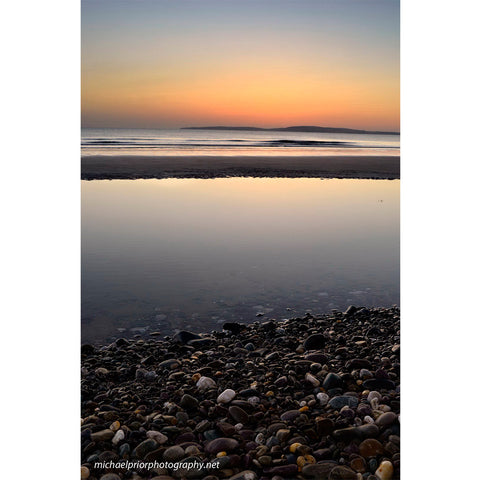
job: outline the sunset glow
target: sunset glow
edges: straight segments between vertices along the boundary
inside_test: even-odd
[[[274,1],[260,0],[235,2],[227,1],[142,1],[130,2],[103,0],[84,1],[82,9],[82,119],[84,127],[174,127],[212,125],[242,125],[265,126],[314,125],[389,130],[399,130],[399,3],[395,0]]]

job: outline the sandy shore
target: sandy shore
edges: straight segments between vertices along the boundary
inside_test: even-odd
[[[339,157],[315,156],[278,156],[274,157],[260,156],[179,156],[175,157],[167,156],[162,157],[148,156],[114,156],[101,155],[95,156],[81,157],[81,177],[86,180],[101,179],[173,178],[208,178],[245,176],[264,177],[307,177],[396,179],[400,178],[400,156],[343,156]]]

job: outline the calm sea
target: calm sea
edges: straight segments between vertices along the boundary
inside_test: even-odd
[[[119,336],[148,335],[156,330],[166,336],[178,329],[187,329],[199,332],[220,329],[224,321],[252,322],[269,318],[289,318],[310,312],[323,313],[335,308],[343,310],[350,304],[370,306],[388,306],[399,302],[399,181],[302,178],[228,178],[224,179],[103,180],[82,182],[82,336],[84,341],[102,343]]]
[[[399,155],[400,136],[396,135],[328,134],[322,133],[246,131],[183,130],[149,129],[82,129],[82,155],[246,155],[389,155]]]

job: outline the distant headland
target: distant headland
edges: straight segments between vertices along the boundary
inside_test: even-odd
[[[399,132],[379,131],[372,131],[355,129],[334,127],[306,126],[293,126],[289,127],[267,128],[244,126],[237,127],[233,126],[207,126],[203,127],[184,127],[181,129],[198,130],[221,130],[244,131],[256,131],[289,132],[325,133],[370,134],[393,135],[399,135]]]

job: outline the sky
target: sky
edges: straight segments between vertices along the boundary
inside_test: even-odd
[[[400,130],[400,23],[399,0],[82,0],[82,127],[171,128],[190,126],[225,125],[270,127],[298,125],[332,126],[381,130]]]

